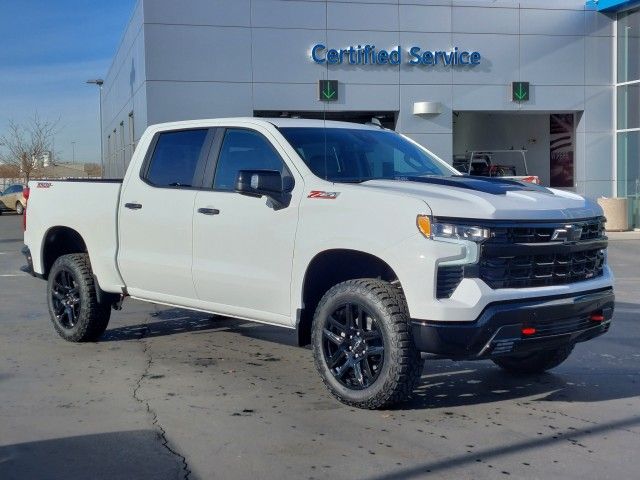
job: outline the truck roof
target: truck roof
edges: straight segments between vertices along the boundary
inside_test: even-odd
[[[318,119],[285,118],[241,117],[232,117],[228,118],[221,118],[203,119],[173,122],[156,124],[152,126],[161,130],[166,129],[171,129],[183,127],[193,127],[195,123],[199,126],[210,124],[215,126],[226,121],[231,122],[246,122],[265,126],[269,124],[273,125],[279,128],[296,127],[319,128],[340,128],[351,129],[374,130],[380,130],[381,128],[375,125],[336,121],[327,121]]]

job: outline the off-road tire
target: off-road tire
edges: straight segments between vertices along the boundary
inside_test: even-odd
[[[532,374],[541,373],[554,368],[558,366],[566,360],[573,350],[574,345],[570,345],[561,348],[532,353],[525,356],[515,356],[499,357],[491,360],[497,365],[508,372],[516,374]]]
[[[397,287],[387,282],[376,279],[356,279],[343,282],[334,286],[323,296],[316,309],[312,327],[312,346],[315,365],[324,383],[332,395],[344,404],[365,409],[378,409],[387,408],[405,400],[411,395],[420,380],[423,367],[423,361],[413,342],[407,305],[402,291]],[[377,318],[384,343],[384,361],[378,376],[372,384],[361,390],[350,389],[340,383],[329,370],[323,351],[323,331],[326,319],[338,306],[345,303],[361,304]]]
[[[88,254],[70,254],[59,257],[54,263],[49,273],[47,285],[47,302],[52,322],[57,333],[64,339],[71,342],[90,342],[95,341],[103,334],[107,327],[110,318],[111,308],[109,304],[99,303],[97,299],[96,286]],[[55,277],[62,269],[70,273],[77,285],[80,300],[77,321],[72,328],[66,328],[58,321],[54,312],[53,299],[53,285]]]
[[[17,202],[16,205],[16,213],[19,215],[23,215],[24,213],[24,207],[21,202]]]

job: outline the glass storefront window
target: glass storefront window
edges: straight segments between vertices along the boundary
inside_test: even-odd
[[[618,172],[625,172],[627,175],[619,175],[618,180],[618,192],[619,196],[627,196],[637,194],[636,189],[640,187],[640,131],[633,131],[629,132],[618,132],[617,137],[618,163]]]
[[[640,227],[640,131],[617,132],[617,164],[618,171],[617,192],[619,197],[629,197],[629,214],[630,226]]]
[[[621,83],[640,79],[640,9],[618,13],[617,29],[618,46],[618,83]]]
[[[636,128],[640,128],[640,83],[633,84],[623,85],[617,87],[617,130],[623,130]]]
[[[629,201],[629,213],[630,227],[640,227],[640,8],[617,13],[617,85],[616,89],[617,105],[617,181],[616,189],[618,197],[627,197]]]

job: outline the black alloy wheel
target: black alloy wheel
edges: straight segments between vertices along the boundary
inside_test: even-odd
[[[98,298],[98,286],[92,271],[89,256],[85,253],[62,255],[54,263],[48,275],[47,288],[47,300],[50,316],[55,330],[63,339],[73,342],[79,342],[96,341],[103,333],[107,327],[110,317],[111,305],[107,302],[100,302]]]
[[[65,269],[61,269],[56,273],[51,290],[51,298],[54,315],[61,326],[66,329],[71,329],[75,327],[77,323],[80,310],[80,295],[78,283],[74,277],[73,273]]]
[[[316,308],[312,325],[312,348],[315,366],[329,392],[342,403],[360,408],[373,409],[389,407],[408,398],[420,379],[423,363],[411,337],[410,320],[405,299],[401,289],[397,286],[379,279],[362,278],[345,281],[335,285],[326,292]]]
[[[328,368],[339,383],[348,388],[358,390],[366,388],[373,384],[379,376],[384,363],[384,342],[377,319],[361,305],[353,303],[348,303],[338,307],[326,318],[323,333],[323,355]]]

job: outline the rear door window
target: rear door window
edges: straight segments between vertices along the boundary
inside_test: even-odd
[[[208,129],[195,129],[160,133],[155,145],[154,151],[149,163],[144,177],[147,182],[158,187],[190,187],[195,186],[198,180],[196,176],[207,137]]]

